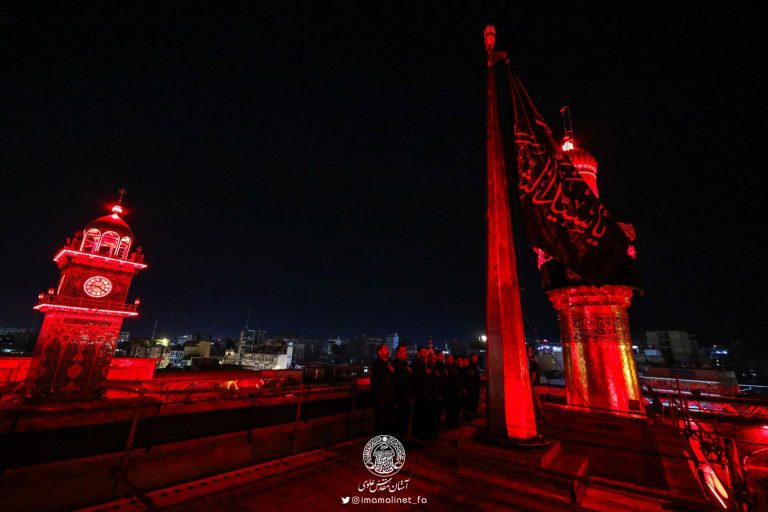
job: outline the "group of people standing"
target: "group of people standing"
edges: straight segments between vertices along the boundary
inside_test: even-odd
[[[456,428],[463,414],[466,419],[474,418],[479,403],[480,389],[480,374],[477,355],[473,354],[469,358],[444,355],[442,351],[432,351],[425,347],[420,347],[414,360],[409,364],[407,347],[403,345],[397,346],[394,360],[390,361],[389,347],[382,343],[377,349],[377,355],[370,372],[370,378],[377,434],[390,433],[404,437],[410,434],[419,439],[427,439],[436,435],[444,421],[445,428]]]

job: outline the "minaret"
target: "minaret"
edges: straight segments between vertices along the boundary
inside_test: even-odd
[[[512,232],[509,202],[497,101],[494,66],[499,60],[506,59],[506,53],[494,52],[495,30],[491,25],[485,28],[485,44],[488,55],[487,112],[487,156],[488,204],[487,208],[488,250],[486,318],[488,384],[487,417],[487,437],[503,440],[507,439],[523,441],[538,438],[531,395],[515,254]]]
[[[134,240],[132,231],[120,216],[123,212],[122,199],[112,207],[112,213],[91,221],[52,258],[61,272],[57,287],[39,295],[39,302],[34,308],[45,315],[35,347],[33,365],[28,378],[28,390],[35,398],[95,398],[106,379],[123,319],[137,316],[138,299],[133,303],[125,304],[131,281],[138,271],[146,268],[140,248],[133,250]]]
[[[628,265],[604,286],[595,286],[584,283],[578,274],[540,255],[540,267],[544,289],[557,312],[562,341],[567,403],[571,405],[594,408],[594,410],[619,414],[642,411],[640,390],[633,356],[627,309],[638,285],[632,264],[635,256],[634,247],[630,244],[627,261]],[[572,134],[567,131],[562,150],[597,197],[597,162],[589,152],[575,146]],[[618,223],[630,240],[634,242],[635,232],[631,225]]]

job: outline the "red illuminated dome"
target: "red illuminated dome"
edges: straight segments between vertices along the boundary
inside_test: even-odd
[[[81,252],[89,252],[121,259],[127,258],[133,238],[132,230],[118,214],[123,212],[121,206],[117,205],[112,208],[113,213],[96,219],[90,222],[83,231],[82,243],[80,248]]]
[[[132,238],[133,234],[131,229],[124,220],[115,213],[114,214],[103,216],[92,221],[86,226],[85,230],[96,229],[103,233],[109,231],[113,231],[117,233],[122,237],[126,236]]]
[[[590,172],[596,175],[597,171],[597,162],[593,155],[586,150],[576,147],[566,152],[567,155],[579,172]]]
[[[596,180],[597,170],[597,161],[591,153],[584,149],[573,146],[571,142],[566,142],[563,146],[564,152],[581,176],[587,183],[594,194],[598,196]]]

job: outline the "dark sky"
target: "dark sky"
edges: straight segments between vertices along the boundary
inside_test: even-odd
[[[764,141],[768,127],[765,102],[766,8],[709,3],[623,2],[592,9],[572,3],[454,3],[454,7],[420,2],[252,2],[235,7],[197,1],[129,3],[90,8],[3,9],[0,13],[1,48],[0,171],[2,178],[0,326],[29,326],[37,293],[55,285],[58,273],[51,258],[67,237],[106,210],[121,185],[128,189],[126,218],[151,265],[134,280],[130,297],[142,297],[141,319],[126,321],[125,329],[148,336],[156,319],[161,334],[205,333],[234,336],[246,321],[271,333],[329,336],[396,332],[413,341],[474,337],[483,331],[485,271],[485,61],[482,34],[485,23],[496,24],[499,49],[505,49],[544,117],[560,133],[559,107],[571,105],[577,141],[598,159],[600,196],[619,219],[634,223],[645,292],[630,309],[631,330],[678,329],[696,333],[704,345],[738,338],[756,347],[767,339],[765,253],[759,246],[766,235]],[[559,337],[554,312],[539,287],[533,254],[520,240],[519,251],[526,325],[546,337]]]

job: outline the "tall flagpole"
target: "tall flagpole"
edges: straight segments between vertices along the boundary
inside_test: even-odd
[[[496,62],[506,59],[506,52],[494,52],[495,30],[493,26],[487,26],[484,33],[486,50],[488,54],[487,114],[488,226],[488,271],[486,312],[487,360],[488,373],[487,418],[486,435],[492,439],[522,441],[538,438],[532,401],[515,255],[513,240],[496,90],[494,66]]]

